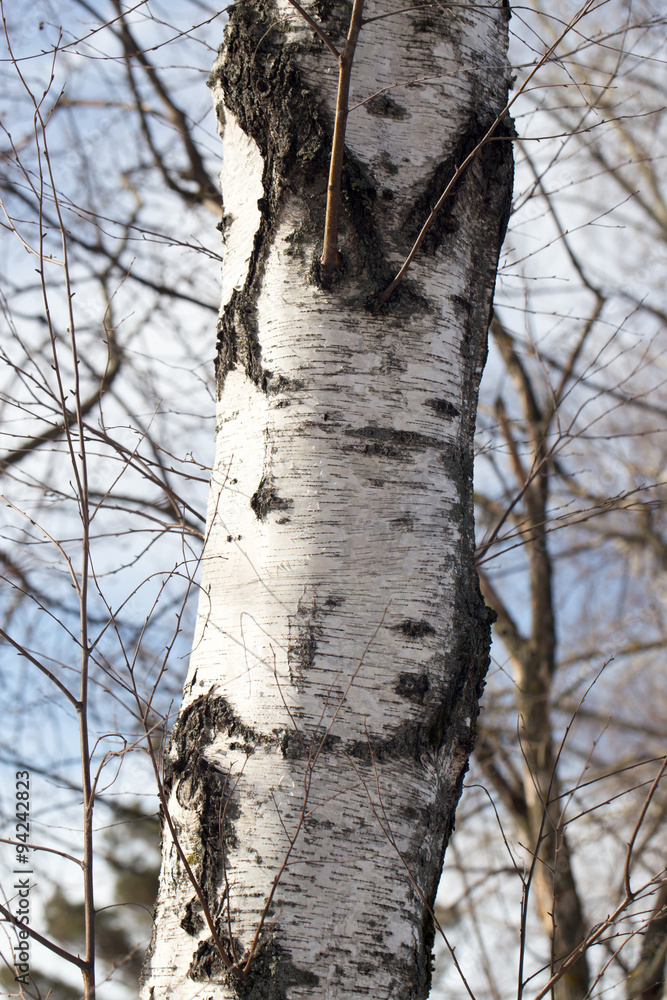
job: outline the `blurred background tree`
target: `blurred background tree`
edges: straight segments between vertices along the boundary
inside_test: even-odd
[[[496,613],[494,660],[470,786],[459,814],[459,844],[449,854],[449,865],[460,881],[456,911],[468,914],[451,937],[464,939],[471,926],[486,955],[484,988],[500,998],[517,983],[517,969],[498,966],[495,949],[522,949],[518,991],[533,992],[566,956],[578,956],[552,986],[557,1000],[572,1000],[614,989],[613,996],[661,997],[665,987],[664,784],[650,788],[664,765],[665,541],[665,422],[664,171],[665,17],[656,4],[604,4],[525,98],[517,122],[517,185],[505,266],[501,271],[480,412],[477,476],[478,564],[485,598]],[[515,12],[521,39],[553,38],[560,20],[542,6],[534,22]],[[592,939],[597,924],[623,903],[623,917]],[[626,867],[628,844],[633,843],[632,863]],[[497,837],[499,823],[510,843]]]

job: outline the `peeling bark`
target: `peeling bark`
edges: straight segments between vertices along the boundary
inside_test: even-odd
[[[501,5],[419,9],[369,23],[360,32],[353,70],[342,187],[339,270],[323,289],[319,272],[337,73],[327,49],[287,4],[235,4],[211,82],[226,151],[222,171],[226,248],[218,342],[218,420],[199,620],[181,711],[166,755],[169,810],[231,958],[247,975],[229,974],[210,942],[191,886],[166,833],[156,921],[143,981],[146,998],[425,998],[430,985],[433,902],[474,735],[489,649],[489,614],[482,601],[473,562],[472,438],[497,262],[511,199],[511,143],[499,139],[488,145],[463,178],[409,279],[381,312],[369,307],[410,250],[411,226],[462,150],[469,148],[507,102],[507,8]],[[307,7],[338,45],[346,30],[347,5],[320,3]],[[415,81],[384,97],[376,93],[398,81]],[[367,2],[366,18],[386,12],[378,2]]]

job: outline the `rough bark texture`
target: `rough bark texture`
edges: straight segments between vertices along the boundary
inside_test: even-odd
[[[488,657],[489,621],[473,566],[472,438],[497,262],[509,210],[512,169],[507,124],[478,156],[438,219],[410,278],[382,311],[373,310],[371,297],[389,281],[452,172],[507,102],[507,8],[501,4],[423,8],[368,23],[361,32],[353,69],[351,105],[377,95],[349,115],[338,272],[324,289],[319,269],[337,67],[326,49],[289,6],[244,2],[234,7],[211,82],[225,145],[222,179],[226,249],[218,346],[218,428],[199,621],[183,703],[167,754],[166,781],[170,812],[232,960],[246,964],[268,897],[276,886],[245,979],[227,973],[211,942],[194,893],[167,834],[154,934],[145,970],[144,995],[151,998],[421,998],[429,992],[433,927],[430,913],[470,751]],[[321,0],[308,8],[338,43],[347,29],[348,5]],[[374,0],[364,10],[367,20],[388,10]]]

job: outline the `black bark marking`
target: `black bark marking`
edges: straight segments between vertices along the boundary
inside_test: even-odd
[[[433,205],[437,202],[454,175],[458,167],[475,147],[486,131],[480,128],[476,115],[472,113],[465,125],[457,143],[447,158],[436,167],[426,187],[409,207],[404,216],[404,232],[406,240],[411,244],[416,240],[425,221],[430,214]],[[448,197],[435,216],[421,244],[421,252],[430,255],[434,254],[447,237],[459,229],[460,223],[454,214],[457,206],[457,196],[466,176],[466,171],[453,186]]]
[[[457,294],[451,294],[449,299],[457,309],[458,313],[461,314],[467,318],[471,313],[473,306],[470,299]]]
[[[457,802],[460,795],[464,776],[468,768],[468,759],[474,748],[479,705],[489,661],[490,629],[495,614],[483,604],[475,578],[472,602],[469,595],[463,595],[455,612],[457,644],[448,656],[438,652],[429,660],[423,675],[400,674],[394,692],[423,707],[414,717],[398,724],[386,735],[369,734],[363,739],[348,741],[343,748],[345,753],[370,766],[403,759],[419,762],[426,756],[461,764],[461,772],[456,786],[451,792]],[[444,813],[454,816],[448,805]],[[443,854],[451,829],[442,848]]]
[[[294,180],[294,189],[308,192],[318,180],[326,186],[330,132],[319,108],[306,89],[294,60],[295,46],[287,42],[270,4],[248,4],[233,5],[225,35],[224,57],[209,80],[210,87],[218,81],[222,87],[224,104],[234,115],[241,129],[256,142],[264,163],[262,183],[265,195],[257,202],[262,215],[243,288],[235,290],[222,312],[218,327],[217,382],[220,393],[227,372],[237,364],[242,364],[247,374],[258,386],[262,386],[263,373],[255,302],[261,289],[264,263],[270,246],[284,189]],[[217,113],[224,122],[224,114],[221,107]]]
[[[272,242],[284,191],[301,192],[302,220],[292,235],[292,252],[298,253],[301,240],[315,245],[310,280],[318,281],[316,261],[320,258],[334,117],[322,108],[321,101],[309,91],[296,64],[302,45],[285,34],[270,3],[252,2],[232,6],[225,37],[224,58],[211,75],[209,86],[219,81],[223,92],[223,104],[232,112],[242,130],[256,142],[264,162],[263,181],[264,196],[257,201],[262,214],[243,288],[235,292],[223,309],[218,328],[217,382],[220,393],[227,371],[240,363],[256,384],[262,388],[263,373],[255,302],[261,288],[264,264]],[[364,272],[369,287],[365,305],[370,311],[377,311],[376,294],[393,278],[393,266],[388,262],[386,240],[380,235],[374,214],[385,199],[378,197],[377,185],[370,171],[346,147],[341,180],[341,257],[354,262],[355,277]],[[422,295],[406,281],[398,289],[389,309],[397,317],[403,310],[430,309]],[[378,97],[392,117],[403,117],[403,109],[389,97]],[[336,36],[332,25],[345,9],[336,4],[324,25]],[[218,116],[224,123],[224,108],[218,107]],[[346,276],[344,267],[338,278]]]
[[[218,951],[211,938],[199,942],[188,969],[187,977],[196,982],[207,982],[212,979],[221,980],[227,974],[227,968],[223,962]],[[231,955],[229,936],[226,932],[219,929],[220,937]],[[237,953],[241,954],[241,947],[239,942],[235,940],[235,946]]]
[[[383,150],[380,156],[380,167],[384,170],[391,176],[396,176],[399,172],[399,168],[391,159],[386,150]],[[393,193],[391,193],[391,197],[393,198]]]
[[[295,614],[290,616],[288,625],[289,633],[287,656],[290,679],[300,693],[304,691],[308,673],[314,661],[317,650],[317,643],[324,633],[322,619],[327,610],[331,610],[332,606],[322,607],[314,598],[310,601],[300,599]]]
[[[426,636],[435,635],[435,630],[429,623],[424,620],[417,621],[409,619],[406,619],[401,622],[390,627],[390,631],[396,631],[400,632],[407,637],[412,639],[421,638]]]
[[[290,509],[293,505],[293,501],[288,499],[281,498],[278,494],[273,485],[271,478],[267,476],[263,476],[257,489],[250,501],[250,505],[258,520],[264,521],[270,512],[276,510],[285,510]]]
[[[441,450],[445,449],[445,443],[436,438],[414,432],[402,431],[389,428],[373,426],[368,426],[360,428],[349,428],[344,431],[345,436],[362,439],[365,443],[361,446],[353,446],[353,450],[361,450],[365,454],[374,454],[390,458],[400,459],[409,457],[410,451],[421,451],[431,448]]]
[[[425,404],[434,410],[439,415],[450,419],[459,416],[460,410],[448,400],[437,398],[430,398],[425,400]]]
[[[393,277],[393,269],[387,258],[385,242],[379,235],[374,216],[378,202],[378,193],[377,186],[369,171],[354,155],[346,148],[343,166],[341,188],[341,203],[345,211],[345,221],[351,229],[359,262],[367,272],[370,298]]]
[[[218,321],[216,372],[219,394],[228,371],[240,364],[258,387],[265,388],[256,306],[262,283],[264,266],[273,238],[285,189],[302,192],[303,220],[292,235],[292,251],[297,254],[300,239],[316,244],[311,279],[317,281],[316,262],[320,257],[333,122],[305,85],[296,61],[301,46],[287,37],[270,4],[246,3],[232,6],[225,36],[224,57],[209,79],[209,85],[221,84],[224,105],[232,112],[242,130],[255,141],[263,160],[263,196],[257,201],[261,216],[243,288],[234,290]],[[342,255],[347,259],[354,250],[355,262],[367,272],[369,283],[368,307],[372,307],[375,293],[388,284],[393,272],[386,256],[385,242],[379,235],[373,216],[377,195],[376,186],[368,170],[346,148],[341,185],[341,201],[347,237],[354,244]],[[391,307],[396,311],[405,300],[413,310],[423,301],[406,286]],[[218,116],[224,124],[224,108],[218,107]]]
[[[291,666],[295,667],[301,681],[309,667],[313,664],[317,647],[317,638],[322,635],[322,629],[310,621],[299,623],[295,623],[294,636],[290,641],[288,648],[288,657]]]
[[[220,842],[220,823],[221,807],[231,790],[224,775],[205,759],[204,752],[220,733],[238,737],[237,749],[249,755],[259,744],[269,742],[268,738],[261,736],[241,722],[224,698],[202,696],[192,703],[178,718],[172,731],[165,759],[164,787],[168,799],[174,786],[177,799],[184,807],[197,813],[200,823],[197,867],[200,887],[211,913],[216,914],[220,909],[222,886],[222,848]],[[192,960],[191,970],[198,975],[211,963],[215,964],[215,958],[209,958],[209,952],[218,954],[210,939],[200,944]],[[193,893],[181,919],[181,925],[188,934],[197,934],[200,905]],[[238,817],[238,807],[233,799],[227,804],[223,834],[224,843],[233,844],[235,839],[234,822]],[[220,921],[216,926],[221,938],[225,941],[225,930]]]
[[[200,913],[194,909],[200,907],[197,899],[193,897],[186,906],[185,913],[180,922],[181,928],[190,936],[197,936],[200,931],[204,926],[205,922]]]
[[[303,736],[293,730],[283,730],[281,740],[281,752],[284,759],[297,760],[305,760],[309,751],[316,751],[320,754],[324,755],[338,751],[342,743],[341,737],[326,732],[326,728],[322,727],[309,733],[308,741],[304,741]]]
[[[226,973],[226,968],[215,946],[210,938],[199,943],[191,961],[187,974],[188,978],[196,982],[207,982],[213,977],[220,979]]]
[[[274,396],[291,393],[295,393],[303,389],[306,384],[302,379],[288,377],[282,374],[275,375],[271,372],[265,369],[264,374],[264,388],[269,396]]]
[[[394,528],[403,531],[414,531],[414,519],[412,514],[407,513],[391,520],[390,525]]]
[[[411,116],[407,110],[386,94],[381,94],[373,97],[365,102],[364,106],[367,112],[373,116],[389,118],[396,120],[403,120]]]
[[[420,705],[424,705],[424,699],[430,687],[428,675],[424,673],[417,675],[405,672],[402,672],[394,689],[398,695]]]
[[[404,216],[404,230],[406,239],[414,243],[426,219],[460,166],[483,138],[495,120],[494,114],[480,119],[473,110],[464,124],[458,140],[448,157],[436,167],[426,187],[407,209]],[[506,207],[501,214],[500,228],[504,237],[511,206],[511,178],[508,186],[507,167],[513,174],[513,158],[510,140],[516,136],[511,118],[507,116],[496,128],[493,138],[484,145],[475,158],[482,168],[474,171],[487,179],[485,192],[474,191],[472,202],[495,200],[499,191],[505,199],[509,185],[509,196]],[[470,184],[475,161],[473,161],[457,180],[444,203],[434,218],[421,244],[421,252],[433,255],[452,233],[456,233],[462,224],[457,215],[462,188]],[[483,219],[498,220],[498,209],[480,214]],[[488,242],[493,246],[496,241],[496,234],[489,234]],[[494,188],[493,192],[488,191],[490,186]]]
[[[300,993],[307,993],[319,985],[321,979],[309,969],[299,968],[292,962],[290,952],[279,944],[273,936],[268,936],[261,943],[254,956],[247,978],[243,982],[233,977],[228,978],[229,987],[239,1000],[286,1000],[288,995],[293,995],[294,987],[301,987]]]
[[[415,721],[406,721],[394,727],[390,734],[381,736],[370,733],[362,739],[350,740],[345,746],[345,754],[370,767],[380,766],[388,762],[393,763],[400,760],[420,761],[425,749],[419,738],[419,728]]]

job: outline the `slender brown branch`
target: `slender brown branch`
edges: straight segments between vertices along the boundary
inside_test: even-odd
[[[81,562],[79,591],[80,667],[79,701],[76,707],[78,719],[82,777],[84,833],[83,870],[85,943],[85,965],[82,970],[86,1000],[94,1000],[96,992],[95,979],[96,931],[95,921],[94,842],[93,813],[95,794],[91,777],[91,756],[88,725],[88,702],[90,659],[88,628],[88,599],[90,556],[90,509],[88,491],[88,465],[84,434],[81,381],[69,261],[67,232],[62,215],[46,139],[46,124],[37,110],[44,147],[44,156],[60,231],[65,288],[67,295],[68,328],[73,369],[74,394],[78,448],[76,450],[67,426],[66,435],[76,487],[81,527]],[[53,348],[54,364],[59,385],[63,420],[67,421],[68,412],[61,386],[55,337],[49,320],[49,331]],[[48,316],[49,305],[45,278],[42,227],[40,218],[40,270],[45,308]]]
[[[72,705],[76,706],[77,702],[75,697],[59,679],[43,664],[25,649],[26,648],[12,638],[4,629],[0,628],[0,637],[14,647],[20,655],[25,658],[35,666],[50,680],[51,680]]]
[[[630,879],[632,858],[638,834],[645,818],[648,809],[667,768],[667,758],[665,758],[652,784],[643,804],[636,822],[629,842],[625,860],[623,876],[626,895],[629,898],[633,898]]]
[[[297,0],[287,0],[299,13],[324,43],[333,55],[337,62],[340,60],[340,54],[329,36],[318,22],[313,19]]]
[[[497,128],[517,100],[525,91],[530,81],[538,71],[551,57],[562,40],[570,31],[590,10],[594,6],[595,0],[587,0],[572,18],[557,38],[537,62],[521,86],[497,116],[483,137],[458,167],[427,218],[408,256],[395,277],[385,290],[378,295],[377,303],[380,307],[387,301],[408,269],[436,215],[458,180],[483,147],[493,138]]]
[[[9,838],[0,837],[0,843],[4,843],[16,846],[23,846],[31,850],[50,853],[71,861],[81,867],[83,867],[83,862],[74,856],[55,848],[51,848],[43,845],[27,842],[20,841]]]
[[[71,426],[77,422],[78,413],[66,408],[61,414],[61,419],[47,426],[44,431],[30,439],[26,439],[21,445],[8,454],[0,458],[0,473],[4,472],[13,465],[18,463],[43,445],[56,440],[64,434],[66,425]],[[99,379],[99,384],[89,395],[86,399],[82,400],[79,409],[81,415],[87,415],[100,401],[102,396],[111,386],[114,380],[121,369],[121,354],[115,342],[115,338],[109,335],[110,331],[106,331],[108,349],[109,353],[107,366],[104,373]]]
[[[362,22],[363,0],[354,0],[354,4],[345,48],[339,58],[339,80],[333,141],[328,186],[323,252],[321,262],[322,275],[325,281],[329,280],[339,261],[338,248],[338,236],[341,196],[341,181],[346,127],[349,105],[349,91],[353,58]]]
[[[85,973],[89,967],[86,961],[60,947],[36,931],[29,925],[19,921],[6,907],[0,904],[0,914],[14,926],[20,929],[27,931],[32,938],[46,948],[66,961],[78,967],[81,971]]]
[[[221,196],[215,184],[208,174],[200,152],[192,137],[190,125],[185,114],[172,98],[155,68],[134,38],[119,0],[113,0],[113,5],[117,11],[119,26],[117,34],[124,48],[128,74],[128,81],[135,98],[137,112],[139,116],[147,143],[153,155],[155,163],[169,188],[175,191],[184,201],[207,204],[217,214],[222,208]],[[192,179],[196,182],[198,189],[194,194],[174,181],[163,157],[154,144],[139,91],[136,85],[132,73],[131,62],[134,58],[146,74],[155,91],[167,110],[167,115],[180,135],[191,170]]]

